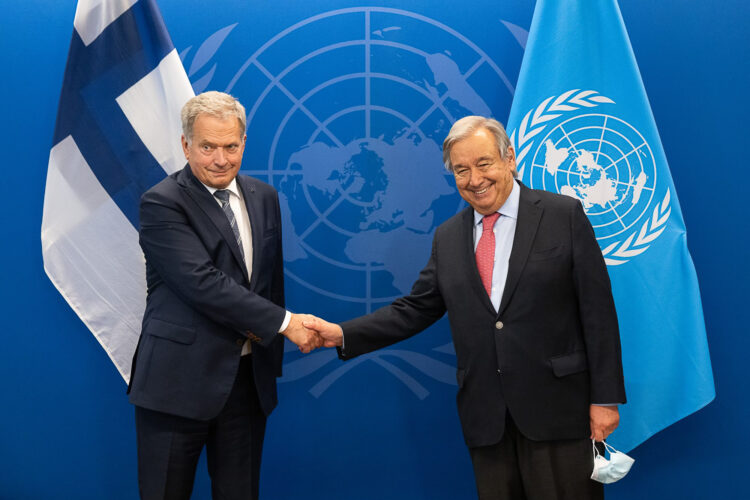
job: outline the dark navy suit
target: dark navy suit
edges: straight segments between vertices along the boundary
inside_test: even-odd
[[[143,195],[140,208],[140,241],[146,260],[148,294],[141,335],[134,359],[129,389],[130,401],[140,409],[194,421],[207,421],[217,418],[227,405],[231,392],[241,406],[248,397],[258,406],[262,424],[277,404],[276,379],[281,373],[283,337],[277,333],[285,317],[280,216],[278,195],[271,186],[250,177],[237,176],[236,180],[245,202],[252,229],[253,263],[250,279],[228,219],[215,199],[186,166],[162,181]],[[243,356],[246,372],[240,371],[242,345],[248,338],[253,341],[251,359]],[[248,386],[242,396],[234,395],[233,388],[243,383]],[[262,432],[254,438],[254,446],[262,446]]]

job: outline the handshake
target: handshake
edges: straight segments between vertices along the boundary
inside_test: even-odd
[[[342,345],[343,336],[343,332],[341,328],[338,324],[331,323],[312,315],[306,314],[292,314],[291,319],[286,329],[280,333],[285,336],[291,341],[298,346],[303,353],[308,353],[317,348],[322,347],[334,347]]]

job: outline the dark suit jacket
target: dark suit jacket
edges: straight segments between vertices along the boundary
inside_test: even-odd
[[[469,207],[438,227],[434,236],[431,256],[409,295],[369,315],[343,323],[345,347],[342,357],[347,359],[400,341],[422,330],[448,312],[457,359],[458,409],[466,443],[470,448],[498,443],[503,435],[507,408],[523,435],[533,440],[586,438],[590,435],[589,408],[590,403],[625,403],[618,325],[608,274],[591,226],[580,203],[573,198],[527,188],[521,184],[519,211],[506,284],[498,313],[493,307],[479,277],[473,250],[473,210]]]
[[[148,292],[140,340],[133,361],[129,391],[131,403],[145,408],[200,420],[212,419],[223,408],[236,376],[243,342],[249,337],[253,341],[252,352],[255,381],[263,411],[268,415],[277,404],[275,378],[281,374],[283,339],[277,332],[284,319],[283,263],[278,195],[271,186],[250,177],[237,176],[237,183],[244,197],[252,227],[253,265],[251,283],[227,217],[215,199],[187,167],[161,181],[142,196],[140,208],[140,244],[145,254]]]

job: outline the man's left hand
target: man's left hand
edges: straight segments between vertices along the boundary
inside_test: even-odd
[[[590,405],[590,422],[591,434],[590,438],[598,442],[604,441],[617,427],[619,423],[619,411],[617,405],[608,406]]]

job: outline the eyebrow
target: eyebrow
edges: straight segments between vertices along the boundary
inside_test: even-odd
[[[494,157],[490,156],[484,156],[477,159],[474,164],[478,164],[484,161],[492,161]],[[460,168],[469,168],[471,167],[463,164],[454,164],[453,166],[454,170]]]
[[[218,144],[207,140],[204,140],[198,143],[198,144],[202,146],[205,145],[215,147],[219,146]],[[222,147],[235,146],[240,144],[240,141],[234,141],[227,144],[222,145]]]

